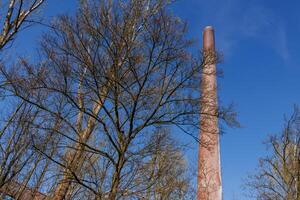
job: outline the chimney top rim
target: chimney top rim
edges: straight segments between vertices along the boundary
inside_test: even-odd
[[[205,30],[209,30],[207,29],[213,30],[213,26],[209,25],[210,26],[207,26],[203,29]]]

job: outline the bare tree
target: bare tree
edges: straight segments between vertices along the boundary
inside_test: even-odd
[[[0,193],[3,197],[7,195],[16,199],[33,199],[40,200],[45,198],[45,195],[39,192],[43,185],[48,183],[45,180],[47,174],[46,173],[51,165],[50,161],[46,159],[34,149],[34,145],[38,147],[51,155],[57,151],[56,145],[57,136],[50,133],[46,135],[39,130],[36,129],[36,123],[42,123],[44,124],[48,122],[42,121],[36,122],[37,119],[40,120],[37,116],[39,115],[39,111],[29,104],[23,101],[19,105],[18,102],[10,102],[11,98],[6,98],[6,106],[10,109],[2,109],[3,115],[1,117],[0,148],[0,157],[1,161],[0,168]],[[14,112],[10,111],[14,109]],[[38,141],[35,143],[32,141]]]
[[[192,43],[186,36],[187,25],[168,11],[169,0],[150,0],[108,1],[82,0],[76,16],[61,16],[53,23],[52,28],[44,37],[40,47],[41,59],[37,64],[22,58],[15,66],[1,66],[1,78],[6,94],[30,107],[36,115],[30,122],[30,127],[33,132],[30,143],[36,158],[41,158],[32,166],[36,166],[25,184],[47,195],[47,199],[161,199],[183,199],[189,196],[189,181],[186,175],[186,166],[180,145],[175,143],[171,136],[174,127],[198,141],[194,134],[198,132],[199,120],[200,74],[203,63],[201,54],[193,55],[189,51]]]
[[[26,27],[32,24],[32,22],[30,18],[38,9],[44,2],[46,0],[5,0],[0,2],[1,9],[0,10],[0,21],[3,25],[0,28],[1,28],[0,37],[0,50],[1,50],[12,41],[14,40],[15,36],[21,29]]]
[[[34,133],[29,123],[36,118],[35,117],[37,110],[33,109],[30,105],[25,102],[5,97],[6,93],[2,90],[4,85],[1,84],[1,102],[0,141],[0,157],[1,161],[0,172],[0,194],[5,196],[6,195],[19,199],[33,199],[32,196],[42,197],[42,194],[37,192],[38,186],[37,182],[30,180],[34,168],[36,168],[37,164],[43,160],[41,156],[34,157],[38,155],[32,151],[31,137],[35,134]],[[5,0],[0,2],[0,23],[2,24],[0,27],[0,52],[2,53],[5,49],[11,45],[18,32],[34,23],[32,20],[39,9],[44,2],[44,0]],[[27,188],[26,186],[29,181],[32,187],[33,188]],[[4,61],[1,57],[1,64],[2,66]]]
[[[247,186],[255,198],[261,200],[300,200],[300,114],[299,110],[296,106],[292,115],[286,122],[283,130],[281,136],[271,136],[268,142],[272,151],[272,155],[268,157],[260,159],[260,164],[256,174],[250,177]]]
[[[198,90],[201,59],[194,57],[188,52],[191,42],[185,38],[186,26],[181,20],[168,13],[165,8],[169,2],[165,0],[150,1],[144,0],[136,1],[82,1],[76,17],[62,16],[57,20],[51,33],[45,36],[41,47],[44,57],[40,63],[32,64],[22,59],[15,67],[1,68],[2,77],[7,86],[6,91],[32,106],[40,113],[30,125],[46,138],[49,133],[58,135],[58,150],[51,155],[46,149],[52,149],[47,146],[37,145],[39,138],[33,138],[33,148],[54,165],[52,171],[52,185],[47,188],[49,198],[54,199],[88,198],[107,199],[129,199],[135,197],[153,199],[172,199],[183,198],[187,180],[180,180],[184,173],[183,155],[175,148],[165,144],[160,146],[152,141],[158,136],[158,127],[175,126],[192,135],[192,130],[198,128],[199,94]],[[59,121],[59,126],[54,125]]]

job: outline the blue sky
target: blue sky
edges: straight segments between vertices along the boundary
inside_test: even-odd
[[[202,29],[207,25],[214,26],[216,34],[216,45],[219,51],[224,54],[224,61],[218,66],[224,70],[224,77],[219,79],[219,95],[224,105],[234,101],[243,129],[226,129],[226,133],[221,137],[221,148],[224,200],[248,200],[242,194],[241,185],[247,174],[253,172],[258,162],[258,158],[266,154],[266,149],[263,142],[269,134],[278,133],[283,125],[283,115],[291,112],[293,104],[300,102],[300,58],[299,54],[300,50],[300,14],[299,10],[300,1],[292,0],[287,2],[276,0],[210,0],[206,1],[200,0],[180,0],[172,6],[173,13],[188,21],[190,31],[189,35],[197,40],[198,47],[201,47]],[[15,47],[19,48],[18,54],[30,53],[39,36],[41,28],[35,27],[34,31],[25,31],[15,43]],[[40,15],[53,16],[59,13],[75,11],[74,0],[50,0]],[[195,144],[189,155],[190,164],[196,163],[197,148]]]

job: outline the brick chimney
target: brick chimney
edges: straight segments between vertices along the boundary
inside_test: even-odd
[[[218,119],[217,115],[218,111],[217,94],[216,67],[216,59],[215,46],[214,29],[210,26],[204,27],[203,36],[203,50],[204,62],[202,70],[201,88],[200,115],[200,139],[198,159],[198,177],[197,200],[222,200],[221,168],[220,165],[220,151],[219,136]]]

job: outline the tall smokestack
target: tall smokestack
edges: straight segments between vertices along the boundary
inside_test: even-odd
[[[216,69],[216,59],[215,46],[214,31],[211,26],[206,26],[203,32],[203,44],[204,62],[201,83],[201,95],[200,126],[200,142],[198,158],[198,177],[197,200],[222,200],[221,170],[220,163],[219,131],[217,113],[218,113],[217,94]]]

